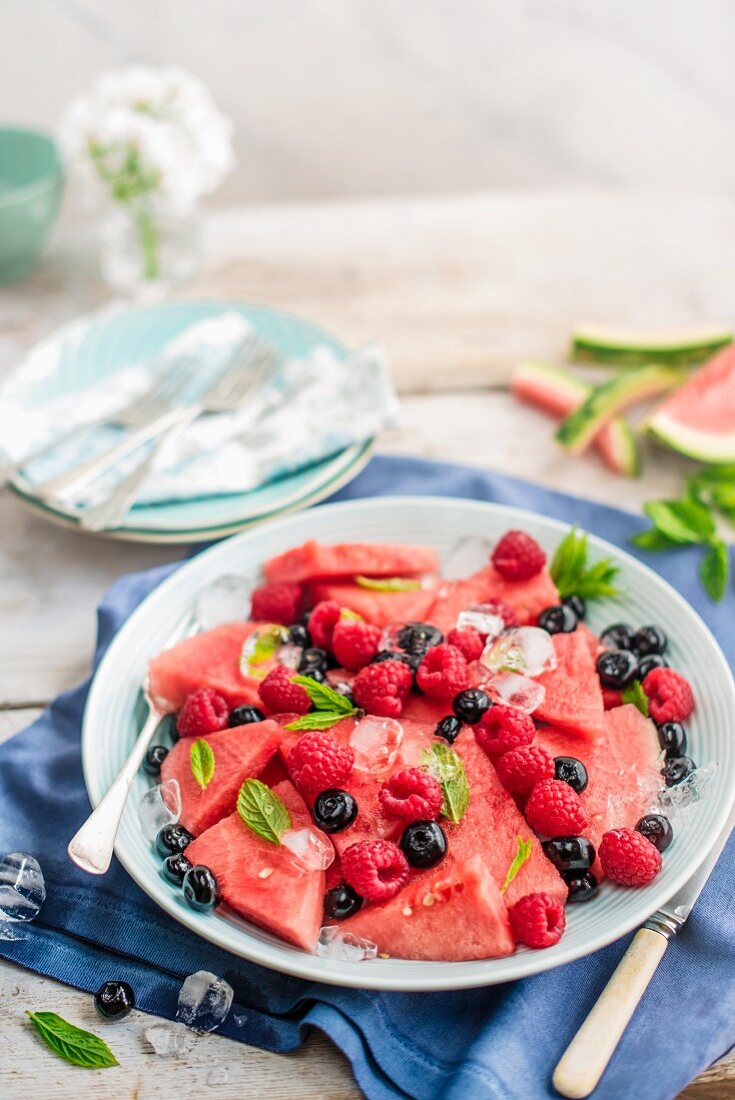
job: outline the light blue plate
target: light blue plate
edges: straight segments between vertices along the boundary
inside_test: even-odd
[[[45,379],[39,401],[84,390],[139,361],[155,358],[173,338],[189,325],[234,310],[242,314],[257,332],[280,349],[286,357],[302,357],[319,345],[325,345],[342,359],[349,353],[343,344],[319,328],[290,314],[264,307],[229,302],[174,303],[130,310],[93,321],[80,344],[61,358],[59,370],[51,383]],[[250,492],[133,508],[122,528],[103,534],[126,540],[180,543],[223,537],[272,516],[299,509],[320,500],[356,476],[370,457],[373,439],[290,476]],[[13,491],[36,512],[69,526],[79,526],[74,516],[13,485]]]

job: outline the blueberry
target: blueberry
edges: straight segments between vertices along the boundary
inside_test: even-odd
[[[163,875],[168,881],[177,886],[181,886],[187,872],[192,868],[192,864],[182,852],[177,852],[164,859],[162,870]]]
[[[582,597],[573,594],[562,599],[562,604],[570,607],[576,616],[578,620],[584,620],[586,613],[586,602]]]
[[[560,873],[573,872],[577,873],[587,871],[594,862],[596,854],[595,847],[589,839],[583,836],[565,835],[542,842],[542,847],[546,856],[550,860]]]
[[[413,655],[422,655],[429,649],[443,642],[444,637],[441,631],[433,625],[417,622],[412,622],[406,624],[400,631],[398,637],[398,643],[401,649]]]
[[[439,824],[432,820],[419,820],[408,825],[401,837],[399,844],[410,866],[420,868],[429,868],[435,866],[445,857],[447,850],[447,843],[445,833]]]
[[[144,771],[148,774],[154,777],[160,775],[161,766],[169,751],[168,748],[160,744],[155,744],[149,748],[144,758],[142,766]]]
[[[455,715],[450,715],[440,720],[435,729],[435,736],[443,739],[450,744],[452,744],[460,732],[462,727],[462,722]]]
[[[693,760],[686,756],[672,756],[667,758],[661,773],[664,778],[667,787],[675,786],[684,780],[695,770],[696,766]]]
[[[321,792],[316,798],[312,810],[313,819],[317,826],[327,833],[334,833],[342,831],[352,825],[358,813],[358,806],[353,796],[346,791],[334,787]]]
[[[616,650],[607,650],[599,655],[596,662],[597,671],[603,687],[615,690],[620,690],[630,685],[635,678],[637,670],[637,659],[635,654],[627,650],[620,649]]]
[[[341,681],[336,683],[331,683],[330,685],[334,691],[345,699],[354,707],[356,707],[355,699],[352,693],[351,685],[344,681]]]
[[[665,722],[658,726],[658,737],[661,748],[665,751],[667,759],[673,757],[682,757],[686,754],[687,746],[687,736],[684,728],[679,722]]]
[[[579,759],[572,757],[561,756],[554,759],[555,771],[555,778],[566,783],[578,793],[584,791],[588,783],[588,774],[585,766]]]
[[[382,650],[375,655],[370,662],[371,664],[380,663],[390,660],[397,660],[409,666],[415,672],[422,658],[422,654],[413,655],[400,651]]]
[[[661,852],[668,848],[673,839],[673,829],[671,823],[667,817],[657,814],[649,814],[640,819],[634,828],[647,838]]]
[[[632,642],[632,649],[640,655],[645,656],[653,654],[663,654],[667,646],[667,637],[661,628],[655,625],[647,625],[640,628],[633,637]]]
[[[574,875],[564,876],[564,880],[567,886],[568,892],[567,903],[579,903],[591,900],[597,893],[599,889],[597,878],[590,871],[581,875]]]
[[[325,671],[319,668],[309,668],[300,673],[300,674],[319,683],[325,683],[327,679]]]
[[[634,632],[633,628],[627,624],[621,623],[617,623],[609,626],[604,630],[600,636],[600,641],[606,648],[627,650],[631,649]]]
[[[639,658],[638,665],[637,678],[643,681],[652,670],[656,668],[668,667],[668,663],[664,657],[660,654],[650,654]]]
[[[324,900],[324,911],[326,916],[333,919],[342,920],[356,913],[363,906],[363,898],[354,891],[348,884],[342,883],[327,891]]]
[[[135,998],[133,988],[125,981],[106,981],[97,991],[94,996],[94,1005],[99,1015],[110,1021],[118,1021],[127,1016],[135,1006]]]
[[[325,672],[328,665],[328,655],[325,650],[317,647],[307,647],[302,653],[299,664],[298,671],[304,673],[315,668]]]
[[[486,692],[478,688],[470,688],[459,693],[453,698],[452,708],[456,717],[471,725],[478,723],[482,717],[491,706],[491,701]]]
[[[567,603],[548,607],[539,613],[537,621],[539,627],[551,634],[574,632],[578,624],[578,618],[574,610]]]
[[[233,709],[229,715],[228,724],[230,728],[238,727],[243,725],[261,722],[265,720],[265,714],[258,708],[251,706],[240,706]]]
[[[179,823],[173,823],[163,827],[156,836],[155,842],[157,850],[161,856],[165,857],[184,850],[194,839],[193,835]]]
[[[196,865],[186,872],[183,882],[183,893],[188,904],[197,911],[208,911],[218,905],[220,900],[220,893],[217,881],[210,869],[202,865]]]
[[[304,649],[311,647],[311,638],[306,626],[301,623],[296,623],[289,628],[289,642]]]

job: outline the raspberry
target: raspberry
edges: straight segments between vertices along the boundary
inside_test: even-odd
[[[489,756],[499,756],[511,750],[531,744],[535,736],[535,728],[532,717],[519,709],[502,704],[496,704],[489,709],[474,728],[477,741]]]
[[[543,568],[546,562],[546,555],[537,542],[528,534],[519,530],[510,530],[498,542],[491,557],[491,562],[499,574],[507,580],[516,581],[526,580],[538,574]]]
[[[200,736],[219,731],[227,727],[229,718],[230,708],[226,700],[215,690],[208,688],[202,688],[188,695],[180,712],[177,719],[177,731],[182,736]]]
[[[274,668],[265,678],[259,686],[260,699],[270,713],[285,713],[290,712],[302,715],[307,713],[311,708],[311,700],[303,687],[290,681],[294,672],[281,664]]]
[[[341,617],[341,605],[336,601],[331,600],[318,602],[309,616],[308,628],[312,641],[313,646],[324,649],[331,649],[332,634],[335,626]]]
[[[565,928],[565,912],[563,904],[557,899],[546,893],[536,893],[523,896],[509,910],[510,922],[517,941],[531,948],[543,948],[552,946],[560,940]]]
[[[682,722],[688,718],[694,709],[695,703],[691,686],[685,678],[671,668],[657,668],[650,671],[643,681],[643,689],[648,698],[650,716],[658,723],[671,721]]]
[[[504,787],[513,794],[523,797],[528,796],[533,788],[539,781],[555,778],[555,767],[554,760],[548,751],[539,746],[525,745],[505,753],[494,761],[497,773]]]
[[[400,660],[389,660],[369,665],[359,671],[353,683],[353,696],[357,705],[372,715],[395,718],[399,717],[402,711],[403,701],[410,691],[413,681],[413,674],[411,668]]]
[[[428,650],[419,665],[416,675],[417,686],[430,698],[443,699],[452,698],[467,687],[469,683],[469,675],[467,662],[461,650],[449,644],[442,643]]]
[[[252,603],[250,616],[253,620],[291,626],[298,619],[302,602],[302,593],[301,588],[298,584],[289,582],[279,582],[265,585],[255,589],[252,595]]]
[[[349,619],[338,620],[334,627],[331,640],[334,657],[345,669],[356,671],[368,665],[377,652],[381,634],[381,629],[364,621]]]
[[[611,829],[603,835],[599,847],[599,857],[605,874],[613,881],[625,886],[642,886],[652,881],[660,871],[662,863],[661,854],[654,844],[639,832],[631,828]]]
[[[382,787],[379,792],[379,802],[384,813],[413,821],[422,820],[433,820],[438,816],[443,800],[441,786],[435,778],[419,768],[408,768],[394,774]]]
[[[327,731],[313,731],[304,735],[289,751],[286,762],[288,772],[292,780],[300,787],[317,791],[340,786],[347,780],[353,768],[354,754],[351,748],[341,745],[333,735]]]
[[[587,815],[582,805],[579,795],[565,781],[554,779],[544,779],[536,784],[532,790],[525,807],[525,816],[530,826],[537,832],[547,837],[554,837],[562,835],[580,835],[587,825]]]
[[[342,854],[342,866],[345,880],[360,896],[370,901],[386,900],[393,897],[406,885],[409,875],[409,867],[405,856],[397,845],[387,840],[378,839],[358,842],[345,849]]]
[[[467,662],[478,660],[482,653],[484,648],[483,638],[477,630],[471,627],[466,627],[461,629],[455,628],[447,634],[447,643],[460,650]]]

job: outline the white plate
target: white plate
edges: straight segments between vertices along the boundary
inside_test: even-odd
[[[334,984],[386,990],[438,990],[487,985],[516,979],[560,965],[603,947],[638,925],[683,885],[700,864],[726,821],[735,793],[735,750],[732,737],[732,716],[735,711],[735,684],[722,652],[701,619],[673,589],[646,567],[602,539],[590,538],[593,555],[613,557],[620,565],[624,599],[594,602],[589,618],[593,629],[624,618],[638,624],[657,621],[669,635],[671,661],[692,683],[698,706],[687,726],[691,755],[701,765],[716,759],[720,766],[705,799],[693,809],[687,825],[664,856],[664,872],[648,887],[632,890],[605,883],[595,901],[567,908],[568,927],[559,945],[539,952],[520,948],[515,955],[501,959],[465,962],[432,962],[392,959],[353,964],[317,958],[290,946],[236,916],[195,913],[161,876],[160,860],[137,826],[136,805],[151,782],[143,773],[138,776],[120,830],[115,852],[132,877],[166,912],[199,935],[238,956],[299,977]],[[84,716],[82,749],[85,778],[92,802],[96,805],[120,768],[136,734],[136,698],[149,656],[158,653],[200,587],[223,573],[238,573],[255,577],[264,559],[313,537],[325,543],[352,541],[427,543],[444,556],[465,534],[496,538],[510,527],[524,527],[551,552],[567,529],[563,523],[504,506],[442,498],[377,498],[332,505],[273,521],[222,542],[183,565],[136,610],[111,645],[95,677]]]

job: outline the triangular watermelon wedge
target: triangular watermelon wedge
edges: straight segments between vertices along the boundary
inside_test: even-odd
[[[455,626],[460,612],[472,606],[496,599],[508,604],[515,612],[520,625],[534,623],[540,611],[559,602],[558,592],[547,570],[543,570],[536,576],[526,581],[516,582],[506,580],[490,564],[468,579],[442,582],[435,602],[428,616],[428,621],[439,627],[445,634]]]
[[[716,464],[735,462],[735,347],[729,346],[693,373],[683,385],[654,410],[647,422],[647,428],[672,449],[701,461]]]
[[[602,693],[588,636],[576,631],[571,633],[560,633],[552,636],[558,661],[556,669],[536,677],[537,682],[545,687],[545,698],[533,714],[535,718],[586,737],[595,738],[602,734],[604,709]]]
[[[375,577],[396,577],[438,573],[439,561],[436,552],[429,547],[398,544],[353,543],[324,546],[312,539],[300,546],[289,550],[266,561],[263,568],[267,582],[287,581],[300,583],[327,578],[352,578],[356,575]]]
[[[149,680],[151,694],[157,705],[167,712],[179,711],[189,693],[204,687],[212,688],[224,696],[231,706],[248,705],[259,706],[258,681],[243,675],[240,669],[240,657],[244,642],[258,624],[252,622],[237,622],[221,626],[186,639],[149,661]]]
[[[410,591],[382,592],[371,590],[358,585],[339,582],[317,581],[308,585],[309,603],[313,605],[322,600],[333,600],[356,613],[368,622],[381,627],[394,623],[404,623],[414,621],[425,621],[431,607],[435,601],[436,590],[434,585]]]
[[[237,727],[208,735],[201,739],[208,743],[214,755],[215,769],[212,779],[203,791],[192,774],[190,762],[192,738],[181,739],[173,747],[164,760],[161,769],[161,780],[176,779],[180,786],[182,808],[180,818],[182,824],[194,835],[198,835],[234,810],[239,790],[245,779],[258,777],[278,749],[283,732],[277,722],[268,721]]]
[[[245,825],[238,814],[234,813],[219,822],[188,846],[185,853],[190,862],[207,866],[217,878],[223,901],[242,916],[288,942],[310,952],[314,951],[323,916],[324,870],[305,871],[295,864],[288,849],[261,839]],[[290,813],[292,828],[314,827],[304,802],[290,783],[286,781],[274,788]]]

